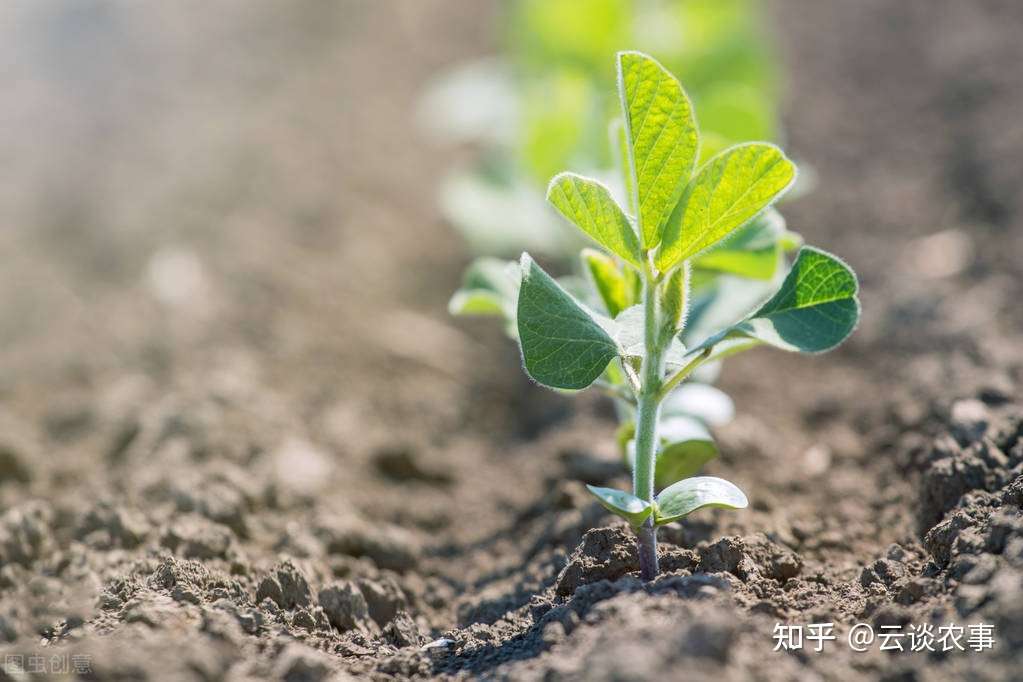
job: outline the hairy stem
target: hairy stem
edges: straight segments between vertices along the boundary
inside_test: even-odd
[[[710,354],[712,349],[708,348],[700,353],[672,376],[665,381],[661,391],[660,398],[662,400],[704,362]]]
[[[651,272],[646,271],[644,279],[645,352],[641,369],[642,384],[638,400],[638,408],[635,445],[634,484],[634,495],[643,500],[652,502],[654,498],[654,476],[657,447],[657,427],[661,398],[661,384],[663,372],[663,350],[659,333],[657,283]],[[637,532],[641,574],[644,580],[652,580],[657,574],[656,530],[651,517]]]

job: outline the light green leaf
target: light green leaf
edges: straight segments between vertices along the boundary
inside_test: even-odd
[[[632,494],[618,490],[587,485],[587,489],[595,496],[601,505],[611,512],[626,519],[632,525],[637,527],[643,523],[650,514],[652,509],[651,503],[643,500]]]
[[[730,274],[752,279],[771,280],[783,262],[782,256],[784,249],[782,242],[786,234],[784,218],[772,207],[759,216],[734,232],[730,237],[694,259],[694,267],[698,269]]]
[[[687,264],[686,266],[675,270],[666,282],[662,291],[661,302],[665,326],[670,334],[676,333],[683,325],[688,304],[688,287],[689,269]]]
[[[619,351],[618,346],[605,329],[599,317],[573,298],[531,259],[528,254],[523,254],[521,262],[522,278],[518,301],[517,317],[519,338],[526,372],[539,383],[552,388],[569,389],[583,389],[596,380]]]
[[[458,316],[502,316],[504,312],[501,299],[496,293],[480,290],[457,290],[449,302],[449,313]]]
[[[804,245],[804,239],[799,233],[786,230],[779,238],[779,245],[783,251],[788,252],[795,251]]]
[[[838,345],[850,335],[858,322],[860,306],[857,296],[858,282],[851,268],[835,256],[813,247],[803,247],[777,293],[746,319],[706,340],[690,353],[710,348],[715,357],[733,353],[759,343],[765,343],[785,350],[814,353],[826,351]]]
[[[551,180],[547,193],[547,199],[561,214],[598,243],[638,268],[642,268],[642,258],[637,238],[631,224],[606,187],[595,180],[570,173],[560,173]]]
[[[695,475],[709,461],[717,456],[718,452],[717,446],[707,428],[698,420],[688,417],[677,416],[664,419],[659,426],[659,435],[663,444],[657,455],[655,466],[655,483],[658,488],[663,488],[680,479]]]
[[[662,242],[655,259],[657,267],[663,271],[668,271],[683,261],[712,246],[749,221],[779,197],[792,183],[796,174],[795,166],[776,146],[765,143],[747,143],[732,147],[708,161],[691,181],[666,225]]]
[[[599,251],[587,248],[582,250],[581,256],[585,270],[587,271],[609,314],[613,318],[631,304],[629,286],[614,259]]]
[[[775,138],[777,125],[775,112],[769,97],[763,92],[751,87],[736,83],[719,81],[697,100],[702,129],[701,137],[708,132],[712,132],[734,141],[751,140],[769,140]]]
[[[521,111],[521,136],[516,145],[522,156],[522,165],[537,182],[542,183],[564,167],[584,141],[584,126],[580,125],[592,104],[591,84],[585,76],[573,69],[552,67],[542,77],[520,80],[518,86],[523,91],[519,100]]]
[[[514,324],[520,276],[518,263],[483,257],[477,259],[465,270],[462,286],[452,297],[449,303],[449,313],[458,316],[499,316],[504,318],[510,335],[514,338],[516,334]]]
[[[651,249],[660,242],[663,227],[676,204],[693,170],[698,150],[698,133],[691,103],[678,80],[654,59],[640,52],[619,52],[618,57],[618,86],[623,110],[632,170],[631,184],[637,190],[643,246]]]
[[[659,526],[678,520],[699,509],[708,507],[715,508],[740,509],[748,507],[748,501],[745,495],[736,485],[719,478],[702,476],[681,480],[666,488],[657,495],[654,511],[655,515],[655,524]]]
[[[701,269],[731,274],[752,279],[767,280],[771,279],[779,264],[778,248],[772,247],[752,250],[732,249],[714,250],[698,258],[697,266]]]

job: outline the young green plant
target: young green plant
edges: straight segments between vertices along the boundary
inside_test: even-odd
[[[839,259],[815,247],[802,247],[774,294],[746,315],[699,340],[685,334],[695,270],[755,268],[754,254],[765,247],[776,261],[783,260],[791,234],[773,227],[769,208],[795,181],[796,167],[776,145],[758,142],[739,144],[723,150],[696,168],[701,144],[693,109],[681,84],[654,59],[636,51],[617,55],[618,87],[623,116],[619,130],[626,195],[623,207],[600,181],[566,172],[553,177],[546,196],[555,209],[602,248],[582,256],[607,315],[597,312],[547,274],[527,253],[520,260],[517,293],[506,272],[489,274],[490,293],[460,303],[500,311],[510,320],[509,301],[518,294],[513,315],[526,373],[539,384],[559,390],[581,390],[597,382],[632,409],[619,436],[628,449],[633,470],[633,492],[588,486],[601,504],[630,523],[637,535],[642,578],[649,580],[657,575],[656,529],[705,507],[746,508],[748,498],[733,483],[710,476],[690,477],[706,459],[695,462],[692,449],[683,459],[670,456],[672,418],[661,420],[662,406],[698,368],[724,357],[761,345],[817,354],[839,345],[854,329],[860,313],[854,272]],[[664,480],[673,473],[681,480]]]

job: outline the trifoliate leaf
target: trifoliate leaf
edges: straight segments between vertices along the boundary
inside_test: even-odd
[[[660,243],[663,227],[676,204],[694,167],[698,146],[697,126],[690,101],[677,79],[651,57],[637,52],[621,52],[618,56],[618,87],[624,114],[632,176],[630,180],[638,195],[638,211],[642,233],[642,243],[648,249]]]
[[[765,343],[785,350],[814,353],[826,351],[838,345],[852,333],[859,318],[858,282],[851,268],[835,256],[813,247],[803,247],[777,293],[757,310],[741,322],[711,337],[692,350],[690,354],[711,348],[714,357],[733,353],[759,343]]]
[[[549,387],[564,389],[583,389],[596,380],[619,351],[619,347],[601,323],[612,324],[611,320],[603,320],[576,300],[563,289],[525,253],[521,260],[522,278],[518,300],[517,316],[519,339],[526,371],[537,382]]]
[[[627,520],[632,525],[637,527],[643,523],[650,514],[652,507],[651,503],[643,500],[629,493],[609,488],[596,487],[588,484],[587,488],[607,510]]]
[[[659,436],[663,444],[657,455],[655,466],[655,485],[659,488],[663,488],[680,479],[695,475],[709,461],[717,456],[718,450],[715,442],[706,427],[699,421],[689,417],[677,416],[664,419],[659,426]]]
[[[614,318],[623,310],[631,305],[631,293],[628,289],[629,285],[614,259],[599,251],[592,249],[583,249],[581,256],[584,268],[589,274],[593,284],[610,316]]]
[[[655,524],[659,526],[678,520],[699,509],[708,507],[717,508],[740,509],[748,507],[748,501],[745,495],[736,485],[719,478],[702,476],[684,479],[667,487],[657,495],[654,507]]]
[[[642,268],[642,258],[637,237],[627,217],[612,197],[609,189],[595,180],[571,173],[562,173],[555,176],[550,182],[547,193],[547,200],[567,219],[602,246],[638,268]]]
[[[657,267],[663,271],[668,271],[683,261],[714,245],[753,218],[781,195],[793,182],[796,172],[794,164],[776,146],[765,143],[748,143],[731,147],[707,162],[690,182],[666,224],[662,242],[655,259]]]

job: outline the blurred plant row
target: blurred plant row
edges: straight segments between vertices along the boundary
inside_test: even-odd
[[[618,109],[615,84],[606,67],[608,57],[623,49],[637,49],[654,56],[684,84],[700,116],[701,160],[745,139],[778,141],[779,71],[756,0],[517,0],[503,6],[505,55],[463,65],[443,75],[426,95],[421,110],[427,126],[442,139],[477,144],[482,151],[473,167],[453,172],[442,185],[441,204],[447,218],[462,232],[474,253],[514,257],[524,248],[547,256],[562,257],[575,251],[579,239],[544,203],[544,191],[552,175],[569,166],[614,185],[619,183],[606,123]]]

